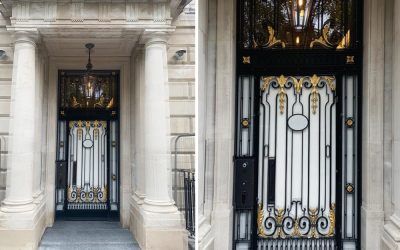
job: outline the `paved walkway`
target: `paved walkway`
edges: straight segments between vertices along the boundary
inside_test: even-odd
[[[119,222],[109,221],[62,221],[58,220],[51,228],[47,228],[39,245],[39,250],[117,250],[140,250],[137,242],[133,238],[128,229],[123,229]]]

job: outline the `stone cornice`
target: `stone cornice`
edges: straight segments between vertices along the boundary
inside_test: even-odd
[[[97,1],[92,0],[54,1],[46,0],[30,1],[21,0],[12,2],[12,15],[10,18],[12,26],[20,26],[33,25],[38,26],[71,25],[78,24],[99,25],[106,24],[147,25],[151,24],[158,25],[170,25],[172,20],[171,15],[170,2],[165,0],[142,1],[136,0],[111,1],[109,0]]]

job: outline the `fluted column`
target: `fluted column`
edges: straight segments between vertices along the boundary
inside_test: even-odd
[[[26,212],[34,209],[33,198],[33,170],[35,159],[34,155],[35,147],[40,145],[34,145],[35,137],[35,96],[36,90],[35,63],[36,45],[34,35],[27,32],[17,32],[16,35],[12,82],[13,86],[12,99],[13,99],[11,112],[10,137],[11,158],[8,171],[7,178],[6,198],[3,202],[1,209],[4,212]]]
[[[145,47],[145,102],[144,125],[145,163],[145,177],[146,197],[144,200],[144,210],[154,212],[176,212],[177,209],[170,195],[169,189],[171,188],[169,184],[171,178],[170,167],[170,148],[168,140],[169,130],[169,110],[167,101],[169,96],[167,83],[168,79],[168,74],[166,52],[167,54],[165,36],[162,32],[158,34],[153,34],[147,41]]]

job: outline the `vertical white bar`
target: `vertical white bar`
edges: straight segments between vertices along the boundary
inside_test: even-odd
[[[250,90],[249,85],[250,87],[250,82],[249,77],[243,77],[241,78],[242,88],[242,116],[243,120],[245,118],[249,119],[249,107],[250,103],[249,102]],[[247,156],[248,156],[250,152],[248,140],[249,140],[249,129],[241,128],[242,134],[242,155]]]

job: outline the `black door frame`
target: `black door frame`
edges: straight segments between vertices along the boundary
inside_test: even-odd
[[[60,102],[61,94],[61,80],[63,75],[71,75],[81,77],[85,74],[86,70],[58,70],[58,85],[57,108],[58,112],[57,119],[57,134],[60,133],[59,126],[59,121],[65,121],[66,123],[65,139],[66,143],[65,148],[65,159],[68,159],[69,138],[68,134],[69,132],[69,122],[78,120],[87,121],[91,121],[98,120],[107,122],[107,166],[108,180],[107,191],[108,197],[107,202],[108,206],[108,210],[96,210],[92,209],[78,210],[67,210],[67,186],[68,160],[62,162],[66,162],[65,169],[66,175],[62,177],[65,184],[64,191],[64,199],[63,210],[61,211],[56,210],[56,218],[63,219],[72,219],[95,220],[110,219],[114,220],[119,218],[120,210],[120,127],[120,101],[120,70],[92,70],[93,75],[97,76],[108,75],[114,75],[116,80],[115,108],[98,110],[90,109],[69,109],[61,108]],[[111,211],[110,192],[112,178],[111,174],[110,153],[110,127],[111,121],[116,121],[117,125],[116,131],[117,145],[117,157],[116,196],[118,201],[117,204],[118,210]],[[56,183],[60,177],[58,169],[56,167]],[[57,191],[54,198],[57,204]],[[58,152],[59,143],[57,140],[57,148],[56,152]],[[57,163],[59,157],[57,153]]]

